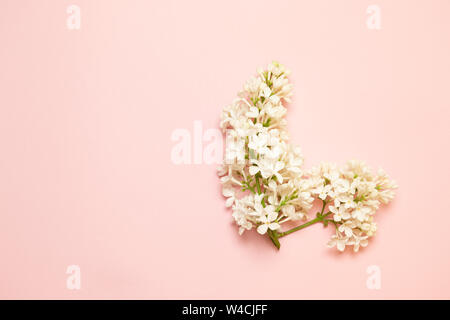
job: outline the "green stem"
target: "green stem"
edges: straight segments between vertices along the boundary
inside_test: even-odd
[[[245,184],[245,188],[247,188],[243,190],[250,190],[253,194],[257,194],[256,193],[254,189],[255,188],[251,186],[249,181],[243,181],[243,184]]]
[[[297,231],[305,228],[319,222],[324,222],[326,217],[330,215],[333,212],[328,212],[324,214],[323,213],[327,203],[326,201],[323,201],[323,205],[320,214],[318,211],[317,216],[317,217],[303,224],[293,228],[284,232],[277,233],[277,237],[280,238]]]
[[[335,221],[332,219],[325,219],[324,221],[333,223],[335,226],[336,227],[338,227],[339,223]]]
[[[317,217],[316,218],[309,221],[304,224],[300,225],[289,230],[278,234],[278,238],[280,238],[292,233],[296,231],[300,230],[323,220],[321,219],[323,218]]]
[[[323,215],[324,210],[327,204],[328,203],[324,200],[322,200],[323,205],[321,211],[320,215]]]
[[[278,240],[278,237],[276,232],[269,229],[268,231],[268,235],[272,242],[276,247],[279,251],[280,247],[280,244]]]
[[[261,186],[259,180],[259,176],[258,173],[255,177],[256,185],[258,193],[259,194],[261,194]]]

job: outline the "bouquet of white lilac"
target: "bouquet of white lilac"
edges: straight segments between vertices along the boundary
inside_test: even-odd
[[[283,103],[291,101],[292,87],[287,78],[289,73],[283,65],[273,61],[265,70],[259,70],[257,77],[253,77],[247,82],[235,101],[223,110],[220,126],[226,135],[226,146],[224,162],[218,169],[227,206],[232,208],[232,215],[239,228],[239,233],[255,228],[260,235],[268,235],[276,247],[280,248],[279,238],[317,223],[334,226],[336,231],[327,245],[342,251],[352,244],[355,252],[368,244],[368,238],[375,234],[377,227],[373,217],[380,204],[385,204],[393,199],[396,185],[381,169],[376,175],[361,161],[350,161],[341,168],[329,163],[323,163],[307,171],[302,169],[303,158],[299,147],[295,147],[288,143],[285,114],[287,110]],[[322,208],[312,219],[289,230],[282,230],[282,223],[297,220],[306,220],[315,200],[319,200]]]

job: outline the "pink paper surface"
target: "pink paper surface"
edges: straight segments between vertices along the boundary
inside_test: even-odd
[[[449,184],[450,54],[450,1],[375,0],[333,1],[114,1],[110,0],[32,1],[1,0],[0,11],[0,298],[73,299],[111,298],[142,299],[283,299],[342,298],[347,299],[450,298]],[[194,135],[194,121],[200,120],[204,130],[217,129],[221,109],[231,101],[256,69],[276,59],[290,68],[295,93],[287,115],[292,142],[301,146],[306,159],[305,168],[324,160],[342,163],[348,159],[363,159],[374,168],[383,167],[401,186],[394,201],[377,214],[379,231],[367,247],[356,254],[325,248],[332,231],[316,225],[282,239],[279,253],[269,240],[251,232],[240,237],[222,198],[214,164],[175,165],[171,160],[172,134],[176,129],[186,129]],[[66,268],[77,264],[81,270],[81,290],[68,290]],[[73,3],[81,9],[81,29],[67,29],[67,7]],[[381,289],[371,291],[366,285],[368,266],[377,265],[381,271]],[[381,30],[367,28],[368,5],[377,5],[381,10]]]

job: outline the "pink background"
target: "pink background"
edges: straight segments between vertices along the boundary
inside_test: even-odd
[[[331,1],[110,1],[102,0],[40,1],[1,0],[0,13],[0,298],[248,298],[289,299],[322,298],[450,298],[449,184],[450,52],[450,1],[375,0]],[[316,225],[282,240],[281,252],[275,251],[270,241],[249,233],[239,238],[229,210],[225,209],[214,165],[174,165],[171,160],[171,133],[179,127],[193,132],[193,120],[202,120],[204,129],[217,128],[222,107],[231,102],[249,76],[275,58],[291,69],[295,95],[288,114],[292,142],[302,146],[308,168],[322,160],[341,162],[351,158],[364,159],[374,167],[382,166],[401,185],[396,200],[378,214],[379,232],[367,248],[356,255],[349,252],[341,254],[324,246],[333,230]],[[66,267],[73,264],[81,266],[81,291],[66,289]],[[366,8],[373,3],[381,6],[382,30],[368,30]],[[68,31],[66,7],[72,3],[81,7],[81,30]],[[366,267],[377,264],[381,269],[381,290],[368,290]]]

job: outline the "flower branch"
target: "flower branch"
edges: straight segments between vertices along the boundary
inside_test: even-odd
[[[375,174],[364,162],[352,160],[340,167],[332,163],[322,163],[308,170],[303,169],[303,157],[299,148],[289,143],[285,117],[287,110],[284,104],[289,101],[292,94],[292,85],[288,79],[289,71],[281,64],[273,62],[264,69],[258,70],[258,74],[247,82],[235,101],[223,109],[220,126],[230,139],[227,139],[224,164],[218,168],[223,188],[223,194],[227,199],[225,205],[232,208],[232,215],[239,228],[240,235],[247,230],[256,229],[258,233],[268,236],[276,247],[281,248],[278,239],[320,222],[326,227],[331,223],[335,226],[335,232],[327,245],[342,251],[349,245],[356,251],[368,244],[368,239],[375,235],[377,227],[374,217],[380,206],[389,202],[394,198],[394,189],[398,187],[381,169]],[[315,218],[286,231],[281,231],[284,222],[308,220],[314,200],[322,200],[322,208]]]

